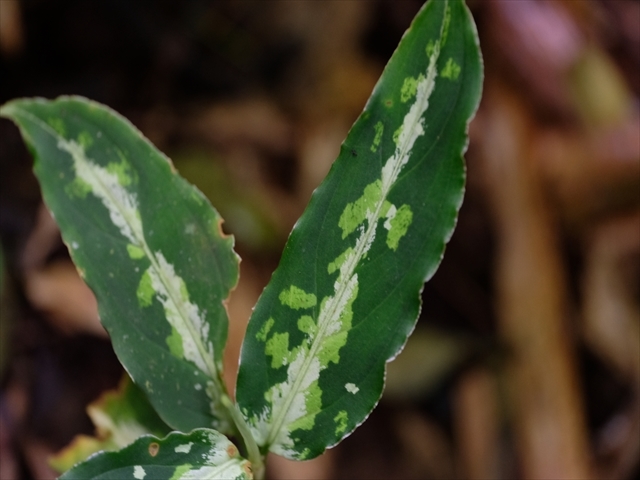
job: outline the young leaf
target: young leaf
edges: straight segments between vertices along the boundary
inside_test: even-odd
[[[188,434],[173,432],[162,440],[150,435],[142,437],[127,447],[117,452],[103,452],[93,455],[86,461],[77,465],[59,478],[61,480],[120,479],[142,480],[219,479],[252,479],[253,475],[249,461],[239,456],[237,448],[225,437],[217,431],[208,429],[197,429]]]
[[[164,421],[176,429],[186,431],[198,427],[209,426],[230,431],[227,410],[219,403],[224,387],[221,379],[222,357],[228,326],[224,301],[238,280],[238,259],[232,249],[233,239],[222,235],[220,217],[201,193],[176,174],[169,160],[152,146],[132,124],[108,108],[79,97],[62,97],[52,102],[40,99],[12,101],[1,107],[0,114],[15,121],[36,159],[34,170],[40,181],[45,202],[53,213],[78,270],[97,296],[101,319],[110,335],[117,355],[132,378],[145,392]]]
[[[279,266],[257,304],[243,344],[237,388],[237,401],[260,447],[293,459],[313,458],[341,440],[363,422],[379,400],[383,388],[386,362],[397,355],[414,327],[420,308],[420,295],[424,281],[434,274],[453,230],[464,192],[465,169],[462,155],[467,145],[467,126],[479,103],[482,80],[482,66],[476,29],[463,0],[431,1],[420,11],[385,70],[363,112],[351,130],[327,178],[312,196],[309,206],[292,231]]]
[[[68,470],[75,464],[86,459],[89,455],[102,450],[115,450],[123,448],[132,443],[139,437],[146,434],[151,434],[157,436],[164,436],[171,431],[162,421],[155,412],[142,391],[125,374],[117,390],[109,391],[105,393],[87,407],[87,412],[96,428],[96,437],[90,437],[83,435],[76,436],[70,445],[50,459],[49,463],[52,467],[61,472]]]
[[[87,407],[87,413],[96,427],[98,435],[102,438],[110,437],[117,448],[125,447],[143,434],[152,434],[158,436],[163,436],[169,433],[170,429],[162,421],[152,408],[143,392],[125,374],[117,390],[106,392]]]

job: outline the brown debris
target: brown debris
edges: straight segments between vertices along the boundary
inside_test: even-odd
[[[499,333],[509,349],[508,382],[514,410],[514,419],[524,478],[587,478],[591,477],[583,404],[579,394],[573,341],[570,336],[565,272],[560,256],[553,218],[545,201],[538,171],[529,154],[534,128],[526,111],[516,97],[506,93],[503,87],[488,82],[485,87],[484,134],[482,156],[488,191],[492,196],[496,226],[500,240],[496,269]]]

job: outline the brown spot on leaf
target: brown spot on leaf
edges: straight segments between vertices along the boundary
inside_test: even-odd
[[[151,457],[155,457],[158,454],[159,450],[160,447],[158,443],[154,442],[153,442],[149,444],[148,450]]]
[[[226,450],[227,454],[230,458],[232,458],[238,455],[238,451],[236,447],[233,445],[229,445]]]

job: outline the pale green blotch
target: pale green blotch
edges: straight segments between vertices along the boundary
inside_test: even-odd
[[[75,177],[74,180],[67,184],[64,188],[65,192],[69,197],[74,198],[79,198],[84,199],[92,190],[91,186],[79,177]]]
[[[340,269],[340,268],[345,261],[353,252],[353,248],[349,247],[340,255],[332,262],[329,264],[327,270],[329,274],[331,274]]]
[[[179,289],[181,297],[184,299],[185,303],[190,301],[190,297],[187,289],[186,284],[182,278],[178,277],[177,279],[179,283]]]
[[[439,42],[432,40],[430,40],[427,44],[426,49],[426,53],[428,57],[431,57],[436,51],[437,47],[439,47]]]
[[[151,305],[153,298],[156,293],[152,285],[152,279],[149,270],[146,270],[143,275],[138,286],[136,293],[140,307],[147,307]]]
[[[392,136],[393,143],[397,145],[401,134],[403,129],[403,125],[400,125],[394,132]]]
[[[169,480],[177,480],[181,479],[184,474],[188,472],[192,469],[192,465],[190,464],[186,464],[176,467],[176,468],[173,474],[170,478]]]
[[[335,432],[336,435],[340,435],[346,431],[348,422],[348,414],[346,410],[340,410],[334,418],[334,420],[337,424]]]
[[[400,91],[401,97],[401,102],[405,103],[416,95],[417,89],[418,84],[424,80],[424,75],[419,74],[418,78],[408,77],[404,79],[403,84]]]
[[[107,172],[114,174],[117,178],[119,183],[123,186],[127,186],[132,183],[131,168],[125,160],[120,160],[122,161],[117,163],[115,162],[109,163],[106,168]]]
[[[449,58],[443,69],[440,74],[443,78],[447,78],[453,81],[457,80],[461,71],[461,67],[451,58]]]
[[[330,362],[338,364],[340,359],[339,352],[342,347],[347,343],[348,334],[352,327],[353,311],[352,306],[358,295],[359,286],[356,282],[350,297],[338,319],[340,326],[338,331],[324,338],[320,349],[318,353],[318,358],[321,366],[326,368]]]
[[[339,352],[342,347],[346,344],[348,334],[348,330],[346,331],[341,331],[328,337],[323,340],[322,346],[318,356],[320,363],[324,366],[328,365],[331,361],[338,364],[340,359]]]
[[[127,251],[130,258],[135,259],[139,259],[144,257],[145,253],[143,249],[133,244],[128,244],[127,247]]]
[[[310,453],[310,449],[307,447],[308,448],[304,448],[302,452],[301,452],[299,456],[299,460],[306,460]]]
[[[62,137],[65,137],[66,133],[66,128],[63,121],[59,118],[51,118],[47,120],[47,124],[57,133]]]
[[[266,342],[265,349],[266,355],[272,356],[271,368],[277,369],[287,364],[291,352],[289,352],[289,335],[288,331],[283,333],[276,333]]]
[[[267,336],[273,326],[275,322],[275,321],[271,316],[267,321],[261,328],[256,335],[256,339],[259,341],[266,341]]]
[[[342,230],[342,238],[344,239],[358,227],[367,217],[367,211],[374,211],[382,196],[382,184],[381,180],[378,180],[366,186],[363,195],[356,201],[347,205],[339,220],[339,226]]]
[[[172,326],[172,332],[170,336],[166,338],[166,343],[170,350],[171,354],[178,358],[183,358],[184,356],[183,342],[182,338],[180,334],[176,329],[176,328]]]
[[[84,131],[79,134],[77,139],[77,143],[81,145],[85,150],[90,147],[93,143],[93,139],[89,133],[85,131]]]
[[[305,315],[298,319],[297,324],[299,330],[311,336],[315,335],[316,329],[316,325],[314,320],[311,316]]]
[[[380,218],[387,216],[388,213],[391,207],[393,207],[393,203],[392,205],[388,200],[385,200],[382,206],[379,217]]]
[[[299,429],[306,430],[311,430],[315,424],[315,418],[322,408],[322,401],[321,403],[322,392],[317,381],[312,382],[306,391],[305,400],[305,405],[307,414],[297,419],[288,426],[288,430],[292,432]]]
[[[374,126],[375,132],[375,136],[372,144],[370,148],[371,151],[375,153],[380,145],[384,129],[384,126],[382,122],[378,121]]]
[[[401,238],[406,234],[408,229],[412,222],[413,214],[409,205],[404,204],[398,209],[394,217],[390,219],[390,228],[388,232],[386,242],[388,247],[393,250],[397,250]]]
[[[317,304],[317,297],[311,293],[307,293],[303,290],[293,285],[288,288],[280,292],[279,299],[282,304],[296,310],[310,308]]]

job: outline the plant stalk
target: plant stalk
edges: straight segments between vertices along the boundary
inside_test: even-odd
[[[221,396],[221,402],[228,410],[244,442],[247,451],[248,459],[251,463],[254,476],[254,480],[264,480],[265,470],[264,458],[260,452],[259,448],[244,418],[236,406],[226,393]]]

